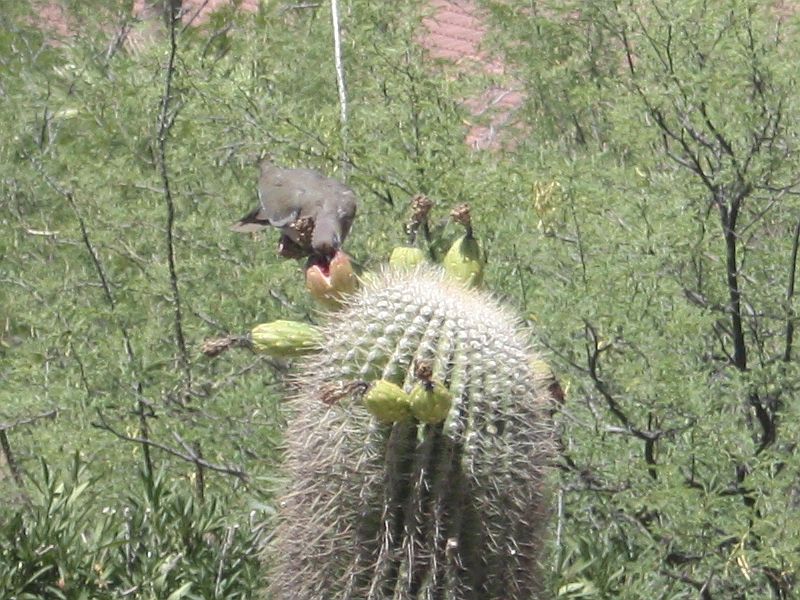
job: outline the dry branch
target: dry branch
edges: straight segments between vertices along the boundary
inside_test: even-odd
[[[175,203],[172,195],[166,155],[167,149],[167,139],[176,115],[171,109],[172,93],[172,84],[175,71],[175,63],[177,52],[176,30],[180,12],[180,3],[172,2],[170,12],[167,16],[169,28],[169,55],[164,75],[164,84],[158,121],[158,133],[157,137],[159,173],[161,177],[163,198],[167,211],[165,229],[166,247],[174,312],[175,341],[178,349],[178,362],[184,378],[183,402],[189,401],[192,391],[192,377],[189,354],[183,330],[183,319],[178,276],[175,258],[174,233],[175,219]]]

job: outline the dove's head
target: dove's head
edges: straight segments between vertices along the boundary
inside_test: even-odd
[[[326,202],[315,218],[314,228],[311,239],[311,246],[314,253],[330,259],[341,247],[351,228],[356,212],[356,202],[351,193],[339,196],[332,201]]]

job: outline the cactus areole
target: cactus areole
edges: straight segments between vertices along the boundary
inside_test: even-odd
[[[287,485],[279,502],[279,520],[268,555],[270,600],[402,600],[406,599],[531,600],[539,594],[541,577],[537,567],[547,506],[544,479],[552,448],[546,382],[530,365],[538,359],[517,319],[488,295],[466,287],[432,267],[391,270],[369,279],[323,327],[322,351],[305,357],[296,378],[286,442]],[[413,366],[422,360],[432,365],[428,389],[434,389],[442,415],[429,418],[380,419],[363,403],[367,383],[384,396],[400,397],[386,381],[409,393],[419,384]]]

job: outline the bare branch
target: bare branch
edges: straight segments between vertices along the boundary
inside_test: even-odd
[[[601,348],[596,330],[588,321],[584,324],[587,343],[587,356],[588,372],[597,389],[606,401],[607,406],[612,413],[624,426],[627,431],[632,431],[630,420],[611,393],[607,385],[601,378],[598,371],[599,361],[599,355],[608,348]]]
[[[6,429],[0,429],[0,449],[5,457],[5,461],[8,466],[12,476],[16,484],[19,488],[23,488],[24,484],[20,470],[15,457],[11,449]]]
[[[244,482],[248,481],[247,473],[243,470],[237,467],[222,465],[211,463],[205,460],[194,451],[190,446],[186,445],[183,452],[148,438],[129,436],[118,431],[111,426],[106,420],[102,412],[98,410],[97,414],[100,422],[92,422],[91,425],[96,428],[109,432],[117,438],[122,440],[139,444],[144,446],[156,448],[192,464],[199,465],[212,471],[234,476]]]
[[[52,410],[36,415],[19,419],[9,423],[0,423],[0,432],[8,431],[19,426],[26,425],[45,419],[53,419],[59,415],[59,409],[52,409]]]
[[[794,229],[789,268],[789,275],[786,294],[786,313],[785,346],[783,356],[784,362],[789,362],[791,358],[793,347],[795,313],[792,307],[795,290],[798,250],[800,246],[800,220],[798,220]]]
[[[651,105],[642,91],[642,98],[648,111],[656,122],[663,135],[663,141],[666,153],[671,159],[698,175],[707,189],[713,193],[717,193],[718,185],[712,181],[711,177],[702,166],[699,155],[694,150],[686,139],[685,135],[676,133],[669,124],[661,110]],[[682,157],[671,151],[668,141],[670,139],[676,141],[680,146],[683,152],[684,156]]]
[[[189,354],[183,330],[183,320],[174,244],[175,204],[172,195],[166,155],[167,139],[175,118],[175,112],[171,111],[172,91],[172,83],[175,71],[175,62],[177,51],[176,30],[180,12],[180,3],[172,2],[168,15],[169,37],[170,43],[160,110],[158,118],[158,160],[163,196],[167,211],[167,217],[165,229],[166,237],[166,247],[174,312],[175,339],[179,354],[179,365],[183,373],[184,379],[183,402],[188,401],[191,395],[192,381]]]
[[[10,423],[0,423],[0,448],[11,473],[12,477],[19,488],[23,488],[24,484],[21,471],[11,448],[7,432],[16,427],[33,423],[39,420],[55,418],[58,414],[58,409],[54,409],[41,414],[23,418],[14,421]]]
[[[709,115],[705,101],[700,101],[699,108],[700,113],[703,117],[704,122],[706,126],[715,138],[724,152],[732,159],[736,168],[735,153],[731,144],[714,124]]]

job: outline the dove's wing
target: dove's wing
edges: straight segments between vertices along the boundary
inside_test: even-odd
[[[301,216],[306,216],[308,199],[307,186],[302,177],[297,177],[303,173],[295,173],[302,170],[292,169],[277,169],[273,168],[266,172],[262,171],[258,189],[261,206],[260,214],[272,225],[279,228],[287,227],[297,220]]]

